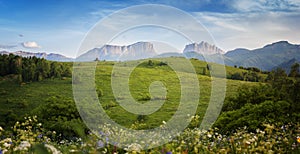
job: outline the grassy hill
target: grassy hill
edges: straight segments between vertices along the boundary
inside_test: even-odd
[[[65,100],[71,100],[72,105],[74,105],[72,92],[72,78],[56,79],[48,79],[38,82],[34,82],[18,85],[13,79],[5,78],[5,77],[0,80],[0,117],[1,115],[0,125],[5,126],[11,125],[17,120],[19,120],[26,115],[36,114],[35,109],[42,105],[47,103],[51,98],[56,97],[63,102]],[[129,84],[130,91],[134,99],[141,103],[143,103],[150,100],[149,87],[153,81],[160,81],[165,84],[168,91],[164,105],[156,112],[144,117],[143,122],[147,123],[147,127],[154,127],[160,125],[163,120],[167,121],[174,113],[177,109],[180,98],[180,84],[175,72],[167,65],[165,65],[163,59],[152,59],[153,64],[148,64],[149,60],[146,60],[135,68],[130,77]],[[107,114],[114,120],[120,124],[129,127],[135,122],[137,121],[138,115],[130,113],[123,109],[118,103],[112,92],[111,85],[111,72],[115,62],[98,62],[96,70],[96,83],[99,96],[100,101]],[[200,99],[197,110],[197,114],[202,118],[203,117],[210,99],[211,81],[209,70],[206,70],[207,66],[207,63],[193,59],[191,61],[194,67],[198,77],[200,90]],[[234,95],[240,85],[257,85],[258,83],[233,80],[227,80],[227,85],[226,96]],[[227,73],[244,72],[247,70],[230,67],[226,67]],[[131,62],[124,62],[125,65]]]
[[[33,153],[47,153],[45,147],[51,145],[53,149],[66,153],[80,153],[84,151],[91,153],[136,153],[140,151],[144,153],[271,153],[299,153],[299,120],[300,116],[299,103],[300,97],[298,93],[300,86],[300,80],[286,76],[283,71],[278,70],[270,73],[268,83],[252,82],[226,79],[226,97],[222,112],[212,129],[205,131],[199,127],[199,123],[203,119],[210,100],[213,80],[210,76],[210,70],[219,67],[213,64],[191,59],[200,88],[200,99],[197,103],[196,116],[190,115],[191,121],[190,126],[175,136],[165,144],[156,147],[156,139],[151,140],[152,134],[147,132],[141,135],[146,137],[146,142],[132,141],[133,133],[126,133],[121,129],[117,129],[105,123],[96,127],[106,128],[99,131],[98,137],[87,129],[81,120],[74,101],[72,86],[72,79],[67,77],[59,78],[47,78],[37,82],[19,83],[16,75],[11,75],[0,78],[0,146],[6,150],[14,152],[16,148],[28,141],[33,147],[22,151],[29,151]],[[89,63],[79,63],[74,65],[74,70],[84,66],[83,75],[79,77],[74,71],[75,85],[79,85],[86,79],[88,71],[94,71],[95,79],[88,82],[95,86],[90,89],[95,89],[101,104],[107,115],[118,124],[135,129],[147,129],[157,127],[163,129],[158,136],[169,135],[165,133],[165,126],[162,121],[168,121],[178,109],[181,93],[180,75],[185,75],[188,81],[193,74],[190,70],[183,68],[180,62],[184,59],[176,58],[169,60],[161,58],[157,59],[148,59],[139,61],[121,62],[99,62],[94,66],[95,62]],[[125,100],[131,96],[136,102],[143,104],[149,101],[157,104],[164,100],[163,105],[155,112],[148,115],[142,115],[130,113],[118,104],[118,100]],[[129,76],[128,81],[130,96],[126,95],[113,93],[111,78],[123,76],[124,74],[112,71],[118,66],[126,70],[133,64],[138,64]],[[251,75],[253,71],[226,66],[226,74],[242,74]],[[161,91],[151,91],[151,87],[159,86],[163,84],[167,93],[165,97]],[[170,65],[172,63],[178,63],[179,71],[174,72]],[[92,113],[96,112],[88,100],[85,105]],[[257,72],[255,74],[263,80],[268,75]],[[197,82],[183,82],[188,87],[194,86]],[[144,150],[139,147],[144,144],[149,148]],[[117,86],[121,87],[123,83],[116,82]],[[113,140],[114,133],[119,140]],[[152,93],[159,94],[151,97]],[[188,93],[192,91],[187,87]],[[119,142],[126,145],[118,145]],[[94,67],[84,67],[89,65]]]

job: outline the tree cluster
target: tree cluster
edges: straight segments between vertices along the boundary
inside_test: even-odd
[[[296,68],[296,65],[293,65],[289,76],[285,71],[279,68],[269,73],[267,79],[267,83],[256,86],[248,87],[244,86],[239,89],[236,95],[226,100],[223,106],[222,113],[214,125],[217,127],[222,128],[222,131],[231,131],[240,127],[247,126],[250,130],[254,131],[258,128],[262,126],[263,123],[271,123],[280,125],[284,125],[290,123],[296,123],[300,121],[300,81],[299,74],[294,72],[300,68]]]
[[[246,81],[257,82],[262,82],[263,80],[264,79],[260,76],[259,75],[257,71],[252,70],[248,70],[248,72],[236,72],[232,74],[227,75],[228,80],[229,79],[238,80]]]
[[[7,55],[3,54],[5,55],[0,55],[0,76],[12,75],[16,75],[17,77],[18,82],[23,82],[40,81],[47,78],[58,78],[67,77],[71,76],[71,72],[70,67],[65,64],[57,62],[48,61],[42,58],[32,57],[22,57],[15,55],[11,54]]]

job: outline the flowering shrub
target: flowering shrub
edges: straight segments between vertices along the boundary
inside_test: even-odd
[[[155,153],[172,154],[179,153],[183,154],[194,153],[258,153],[300,153],[300,124],[289,124],[281,126],[277,126],[273,124],[264,124],[264,129],[258,129],[254,132],[249,132],[247,127],[235,130],[228,134],[220,134],[219,128],[214,128],[207,130],[201,130],[197,128],[188,128],[170,142],[161,146],[147,150],[143,150],[141,145],[138,142],[129,144],[127,147],[123,148],[118,147],[118,143],[112,143],[109,138],[109,134],[100,131],[100,139],[90,132],[84,139],[79,138],[75,138],[71,141],[67,140],[55,141],[51,140],[48,136],[54,138],[55,132],[48,132],[42,129],[42,124],[37,121],[35,116],[33,117],[26,117],[24,123],[16,122],[12,132],[4,131],[0,126],[0,154],[7,153],[80,153],[142,153]],[[120,130],[114,129],[114,132],[118,133],[123,132]],[[133,134],[123,134],[122,135],[130,136]],[[108,126],[102,126],[109,128]]]
[[[12,132],[4,132],[4,131],[1,126],[0,133],[1,138],[0,143],[0,153],[29,153],[27,152],[36,153],[45,153],[49,152],[56,153],[60,153],[55,147],[51,145],[51,140],[46,135],[43,129],[42,128],[42,124],[37,122],[37,118],[38,117],[35,116],[31,117],[26,117],[24,118],[25,122],[16,122],[13,128]]]

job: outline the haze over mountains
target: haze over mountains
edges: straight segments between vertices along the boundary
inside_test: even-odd
[[[227,52],[224,56],[226,65],[234,66],[234,65],[238,66],[249,67],[256,67],[262,70],[266,70],[269,71],[279,66],[283,68],[288,68],[291,66],[283,66],[284,64],[288,64],[292,66],[291,61],[300,63],[300,45],[295,45],[290,43],[286,41],[280,41],[264,46],[263,48],[253,49],[255,50],[241,49],[237,49],[230,51]]]
[[[125,46],[109,45],[105,45],[99,48],[95,48],[91,50],[90,50],[77,58],[77,60],[86,61],[94,60],[97,58],[100,60],[119,61],[133,60],[142,59],[153,57],[157,54],[156,53],[154,49],[153,44],[149,42],[138,42],[133,44]]]
[[[172,57],[170,56],[183,57],[194,58],[205,61],[211,62],[216,57],[223,56],[225,65],[234,66],[252,67],[256,67],[262,70],[269,71],[279,67],[284,68],[287,72],[291,65],[295,63],[300,63],[300,45],[291,44],[286,41],[279,41],[265,46],[257,49],[251,50],[243,48],[238,48],[231,51],[225,52],[216,46],[210,44],[206,42],[187,44],[182,52],[182,53],[175,52],[171,53],[157,54],[153,44],[149,42],[139,42],[129,45],[125,46],[111,45],[105,45],[101,47],[92,49],[77,58],[76,60],[81,61],[92,61],[96,59],[100,60],[117,61],[122,61],[144,59],[148,58],[163,57]],[[15,52],[11,52],[1,51],[0,54],[6,54],[13,53],[13,54],[25,57],[35,56],[39,58],[44,58],[48,60],[55,61],[72,61],[75,59],[69,58],[59,54],[36,53],[20,51]]]
[[[206,42],[202,41],[203,42],[198,43],[200,44],[194,43],[186,45],[183,51],[183,54],[190,52],[195,52],[201,54],[206,54],[210,55],[217,54],[225,54],[225,52],[214,45],[212,45]]]
[[[23,57],[32,57],[34,56],[38,58],[43,58],[51,61],[55,61],[68,62],[72,61],[75,59],[69,58],[68,57],[58,54],[52,53],[48,54],[44,52],[33,53],[33,52],[18,51],[14,52],[0,51],[0,55],[4,54],[9,55],[11,53],[15,55],[17,55]]]
[[[96,57],[100,60],[122,61],[131,60],[145,59],[146,58],[160,57],[181,56],[185,56],[185,54],[194,53],[200,55],[204,54],[205,55],[224,54],[225,52],[213,45],[211,45],[206,42],[194,43],[186,45],[183,51],[183,53],[174,53],[176,52],[169,53],[165,53],[161,55],[156,52],[154,48],[152,43],[148,42],[138,42],[127,46],[107,45],[102,46],[104,47],[99,48],[95,48],[89,51],[78,57],[78,60],[88,61],[91,60],[95,60]]]
[[[231,51],[225,52],[216,46],[210,44],[206,42],[194,43],[186,45],[182,53],[165,53],[161,55],[157,55],[153,47],[153,44],[149,42],[139,42],[126,46],[106,45],[100,48],[96,48],[91,50],[84,54],[79,57],[80,60],[95,60],[96,56],[100,60],[132,60],[148,58],[157,57],[164,57],[179,56],[191,58],[196,58],[200,60],[205,60],[209,62],[217,56],[223,55],[225,64],[231,66],[256,67],[262,70],[269,71],[279,66],[285,68],[289,68],[289,66],[282,66],[286,64],[291,65],[291,61],[296,62],[300,62],[300,46],[292,44],[286,41],[279,41],[265,46],[257,49],[251,50],[240,48]]]

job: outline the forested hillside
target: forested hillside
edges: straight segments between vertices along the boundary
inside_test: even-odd
[[[16,78],[19,83],[23,82],[40,81],[44,79],[51,78],[56,78],[69,77],[71,76],[71,72],[70,65],[66,63],[63,63],[48,61],[44,59],[33,57],[25,58],[27,57],[22,57],[11,54],[7,55],[3,54],[4,55],[0,55],[0,76],[12,75],[11,76],[11,77]]]

